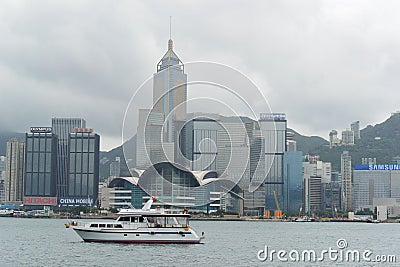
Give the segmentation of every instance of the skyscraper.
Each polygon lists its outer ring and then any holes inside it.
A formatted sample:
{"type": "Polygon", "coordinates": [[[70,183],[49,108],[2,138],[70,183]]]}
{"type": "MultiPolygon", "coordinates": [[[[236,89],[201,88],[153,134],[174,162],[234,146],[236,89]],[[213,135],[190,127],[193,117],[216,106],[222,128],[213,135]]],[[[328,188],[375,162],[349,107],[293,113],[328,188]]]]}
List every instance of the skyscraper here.
{"type": "Polygon", "coordinates": [[[341,207],[343,211],[352,211],[353,209],[353,197],[352,178],[351,157],[348,151],[343,151],[342,155],[341,156],[341,170],[342,178],[341,182],[342,188],[342,207],[341,207]]]}
{"type": "Polygon", "coordinates": [[[57,177],[57,136],[51,132],[51,127],[31,127],[31,132],[26,134],[26,153],[25,176],[25,182],[24,205],[43,205],[43,201],[47,201],[48,204],[57,205],[56,191],[57,177]],[[51,198],[51,202],[47,200],[51,198]]]}
{"type": "Polygon", "coordinates": [[[0,203],[4,202],[5,200],[4,184],[5,172],[6,157],[4,156],[0,156],[0,203]]]}
{"type": "Polygon", "coordinates": [[[68,163],[69,149],[68,145],[69,139],[69,134],[73,132],[74,128],[86,128],[86,120],[79,118],[52,118],[52,129],[53,133],[57,135],[58,139],[58,143],[57,166],[57,196],[62,197],[67,196],[68,192],[67,190],[68,174],[68,163]]]}
{"type": "Polygon", "coordinates": [[[259,121],[261,133],[265,140],[265,166],[267,174],[265,182],[266,190],[266,209],[277,209],[274,197],[275,193],[280,206],[283,207],[283,188],[284,180],[283,167],[284,169],[283,161],[284,153],[286,150],[286,137],[287,123],[285,114],[279,113],[262,113],[259,121]]]}
{"type": "Polygon", "coordinates": [[[173,42],[170,38],[168,42],[168,50],[157,65],[157,73],[154,74],[153,81],[153,111],[164,114],[164,119],[165,123],[163,137],[165,142],[177,142],[174,129],[175,121],[184,121],[186,116],[187,86],[187,76],[184,72],[184,64],[178,57],[173,50],[173,42]]]}
{"type": "Polygon", "coordinates": [[[361,138],[360,133],[360,122],[358,121],[351,123],[351,131],[353,131],[354,135],[354,139],[357,140],[361,138]]]}
{"type": "Polygon", "coordinates": [[[96,200],[98,195],[99,171],[99,149],[100,137],[90,129],[84,129],[76,128],[73,133],[69,133],[69,166],[68,189],[68,195],[69,199],[63,200],[61,204],[85,204],[91,207],[96,200]]]}
{"type": "Polygon", "coordinates": [[[6,159],[6,163],[4,184],[5,198],[5,202],[13,202],[22,201],[23,197],[23,184],[25,164],[25,142],[18,141],[16,138],[12,138],[7,142],[6,159]]]}
{"type": "Polygon", "coordinates": [[[302,151],[290,151],[284,153],[284,210],[292,212],[298,212],[302,206],[303,200],[303,188],[302,165],[302,151]]]}

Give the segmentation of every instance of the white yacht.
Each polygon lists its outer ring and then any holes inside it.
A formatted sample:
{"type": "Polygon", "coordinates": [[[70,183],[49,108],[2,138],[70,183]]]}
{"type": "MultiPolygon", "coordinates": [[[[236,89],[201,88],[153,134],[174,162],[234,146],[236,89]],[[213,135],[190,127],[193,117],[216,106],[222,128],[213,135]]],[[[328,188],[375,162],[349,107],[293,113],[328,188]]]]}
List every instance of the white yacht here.
{"type": "Polygon", "coordinates": [[[120,210],[117,220],[110,222],[81,222],[69,221],[66,225],[67,228],[71,227],[85,242],[106,242],[129,243],[154,244],[198,244],[204,237],[204,232],[200,237],[189,225],[189,219],[191,215],[184,212],[179,212],[168,211],[160,208],[154,209],[149,209],[155,199],[153,197],[140,209],[129,208],[120,210]]]}

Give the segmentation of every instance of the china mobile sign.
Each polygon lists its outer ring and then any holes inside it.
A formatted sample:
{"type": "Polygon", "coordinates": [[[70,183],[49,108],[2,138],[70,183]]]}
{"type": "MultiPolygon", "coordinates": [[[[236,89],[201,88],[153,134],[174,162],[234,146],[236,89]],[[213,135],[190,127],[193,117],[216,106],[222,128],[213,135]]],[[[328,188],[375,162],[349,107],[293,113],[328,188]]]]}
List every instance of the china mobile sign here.
{"type": "Polygon", "coordinates": [[[59,205],[64,206],[92,206],[93,204],[93,198],[60,198],[59,201],[59,205]]]}
{"type": "Polygon", "coordinates": [[[56,206],[57,204],[57,197],[24,197],[23,201],[24,205],[47,205],[56,206]]]}

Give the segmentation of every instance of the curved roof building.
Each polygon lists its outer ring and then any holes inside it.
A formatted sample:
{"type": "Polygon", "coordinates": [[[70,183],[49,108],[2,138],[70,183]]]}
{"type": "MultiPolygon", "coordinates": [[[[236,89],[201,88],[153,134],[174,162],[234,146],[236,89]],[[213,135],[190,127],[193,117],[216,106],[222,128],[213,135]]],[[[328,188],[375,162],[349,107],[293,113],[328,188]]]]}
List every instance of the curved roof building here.
{"type": "MultiPolygon", "coordinates": [[[[118,196],[113,196],[115,202],[121,200],[120,204],[123,205],[126,200],[130,199],[133,206],[139,208],[147,200],[149,196],[157,196],[157,201],[156,205],[180,207],[190,208],[202,210],[207,209],[221,209],[227,211],[238,211],[242,190],[234,183],[226,177],[218,177],[217,171],[191,171],[179,164],[168,162],[161,162],[153,165],[145,170],[134,169],[130,171],[135,177],[117,177],[110,182],[109,187],[119,189],[122,195],[118,196]]],[[[118,195],[118,189],[114,192],[118,195]]]]}

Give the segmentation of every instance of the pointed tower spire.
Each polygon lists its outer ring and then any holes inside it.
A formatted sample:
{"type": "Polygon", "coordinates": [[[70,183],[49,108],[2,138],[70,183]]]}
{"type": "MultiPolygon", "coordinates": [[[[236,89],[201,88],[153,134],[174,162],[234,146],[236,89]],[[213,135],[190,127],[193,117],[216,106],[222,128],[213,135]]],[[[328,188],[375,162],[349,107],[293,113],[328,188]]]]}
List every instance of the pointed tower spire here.
{"type": "Polygon", "coordinates": [[[169,33],[170,37],[168,43],[168,50],[173,50],[173,43],[171,35],[172,37],[172,18],[170,15],[170,23],[169,27],[170,25],[169,29],[170,27],[169,31],[170,29],[169,33]]]}
{"type": "Polygon", "coordinates": [[[170,38],[168,41],[168,49],[167,51],[157,65],[157,72],[161,71],[167,68],[172,67],[179,69],[184,72],[184,67],[183,63],[175,53],[173,50],[172,31],[172,18],[170,15],[170,38]]]}

